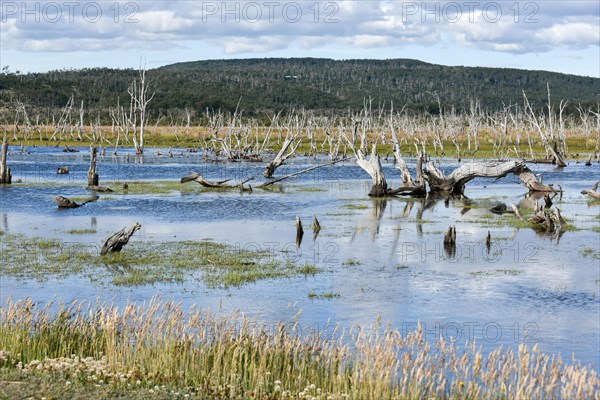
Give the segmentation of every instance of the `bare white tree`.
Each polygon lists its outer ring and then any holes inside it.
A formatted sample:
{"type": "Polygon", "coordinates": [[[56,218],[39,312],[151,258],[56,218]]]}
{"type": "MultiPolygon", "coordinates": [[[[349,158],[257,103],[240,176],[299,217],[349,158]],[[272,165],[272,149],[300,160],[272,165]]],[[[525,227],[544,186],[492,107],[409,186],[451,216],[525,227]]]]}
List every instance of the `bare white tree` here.
{"type": "Polygon", "coordinates": [[[149,90],[151,86],[146,77],[146,67],[141,65],[140,66],[138,76],[138,78],[133,80],[133,81],[128,89],[128,92],[131,98],[131,111],[134,117],[130,119],[132,121],[134,129],[133,140],[137,155],[144,153],[144,142],[145,126],[147,122],[147,109],[148,105],[154,97],[155,93],[149,94],[149,90]],[[137,133],[137,120],[139,117],[139,130],[137,133]]]}

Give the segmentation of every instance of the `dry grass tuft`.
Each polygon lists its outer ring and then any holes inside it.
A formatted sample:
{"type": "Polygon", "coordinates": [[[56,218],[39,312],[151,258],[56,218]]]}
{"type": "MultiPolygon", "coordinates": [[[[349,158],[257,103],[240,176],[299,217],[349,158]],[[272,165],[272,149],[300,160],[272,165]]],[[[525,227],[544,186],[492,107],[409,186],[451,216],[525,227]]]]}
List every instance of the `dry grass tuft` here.
{"type": "Polygon", "coordinates": [[[103,303],[49,304],[42,308],[29,300],[9,301],[0,311],[0,370],[16,370],[23,374],[49,374],[72,384],[126,388],[155,390],[174,389],[209,398],[316,399],[375,398],[380,399],[403,398],[503,399],[508,398],[567,399],[600,397],[598,374],[593,368],[564,363],[561,358],[541,353],[537,347],[519,346],[518,351],[498,349],[485,356],[474,344],[461,348],[442,340],[432,345],[426,341],[422,329],[403,336],[396,330],[377,326],[369,330],[354,328],[302,333],[297,324],[290,326],[280,324],[269,332],[258,322],[235,315],[224,318],[194,307],[184,311],[180,304],[155,298],[145,304],[129,304],[123,308],[103,303]]]}

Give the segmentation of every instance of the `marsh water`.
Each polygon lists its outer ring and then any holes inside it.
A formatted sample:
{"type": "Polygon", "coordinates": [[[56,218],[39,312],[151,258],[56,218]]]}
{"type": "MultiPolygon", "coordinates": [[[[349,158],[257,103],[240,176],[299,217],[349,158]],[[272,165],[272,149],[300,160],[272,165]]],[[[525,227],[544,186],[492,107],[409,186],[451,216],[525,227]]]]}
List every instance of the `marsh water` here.
{"type": "MultiPolygon", "coordinates": [[[[573,163],[562,170],[550,165],[531,165],[536,174],[542,174],[544,182],[564,188],[563,197],[553,199],[572,228],[558,236],[514,226],[514,215],[494,215],[487,210],[499,202],[533,208],[534,201],[513,175],[497,180],[476,179],[466,186],[467,199],[421,199],[399,198],[379,200],[367,198],[371,179],[352,161],[327,167],[284,181],[269,190],[238,191],[208,190],[194,182],[178,185],[178,179],[194,170],[211,180],[242,180],[255,175],[260,183],[264,163],[204,162],[200,154],[174,149],[175,157],[158,156],[152,148],[141,160],[124,148],[117,156],[99,156],[100,184],[117,189],[112,193],[99,193],[100,199],[77,209],[59,210],[53,200],[55,194],[79,199],[91,196],[85,187],[89,156],[86,147],[78,153],[64,153],[56,147],[32,148],[22,155],[15,146],[8,157],[15,184],[0,188],[0,241],[9,234],[22,234],[26,237],[60,238],[65,246],[87,247],[96,252],[110,234],[137,221],[143,226],[131,242],[165,242],[214,240],[242,249],[268,251],[276,260],[313,264],[320,270],[316,274],[264,280],[226,288],[211,288],[195,278],[175,283],[127,286],[110,284],[111,269],[99,269],[93,273],[101,279],[91,279],[85,274],[41,278],[0,274],[0,302],[28,297],[38,302],[102,299],[120,305],[132,301],[147,301],[156,295],[226,315],[238,310],[267,326],[295,320],[305,329],[330,329],[334,324],[369,326],[380,321],[406,333],[422,323],[428,339],[453,338],[459,343],[474,339],[486,352],[500,345],[514,349],[519,343],[538,344],[542,351],[600,367],[600,206],[579,193],[600,178],[600,163],[587,167],[573,163]],[[168,190],[157,193],[127,193],[119,187],[125,181],[173,181],[168,190]],[[444,230],[455,224],[458,244],[454,258],[445,253],[442,245],[444,230]],[[303,220],[306,232],[299,247],[296,243],[295,216],[303,220]],[[315,239],[310,228],[314,214],[323,228],[315,239]],[[57,166],[69,165],[69,175],[56,175],[57,166]],[[91,229],[88,234],[67,234],[69,230],[91,229]],[[484,243],[489,230],[492,240],[489,250],[484,243]]],[[[329,160],[297,157],[275,171],[279,177],[329,160]]],[[[382,160],[389,185],[396,187],[401,183],[391,160],[382,160]]],[[[445,172],[457,167],[454,160],[438,160],[445,172]]],[[[414,159],[407,159],[410,168],[414,168],[414,159]]]]}

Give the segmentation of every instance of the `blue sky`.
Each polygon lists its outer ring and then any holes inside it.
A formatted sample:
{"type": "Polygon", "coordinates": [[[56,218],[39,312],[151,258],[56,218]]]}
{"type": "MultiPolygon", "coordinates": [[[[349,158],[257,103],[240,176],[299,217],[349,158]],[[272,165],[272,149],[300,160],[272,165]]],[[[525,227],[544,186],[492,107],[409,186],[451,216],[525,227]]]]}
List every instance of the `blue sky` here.
{"type": "Polygon", "coordinates": [[[264,57],[321,57],[339,59],[370,58],[410,58],[438,64],[521,68],[545,70],[600,77],[600,1],[590,1],[377,1],[289,1],[285,0],[245,1],[100,1],[75,0],[43,1],[0,1],[0,66],[24,72],[71,68],[100,67],[137,68],[143,58],[148,68],[179,62],[209,59],[264,57]]]}

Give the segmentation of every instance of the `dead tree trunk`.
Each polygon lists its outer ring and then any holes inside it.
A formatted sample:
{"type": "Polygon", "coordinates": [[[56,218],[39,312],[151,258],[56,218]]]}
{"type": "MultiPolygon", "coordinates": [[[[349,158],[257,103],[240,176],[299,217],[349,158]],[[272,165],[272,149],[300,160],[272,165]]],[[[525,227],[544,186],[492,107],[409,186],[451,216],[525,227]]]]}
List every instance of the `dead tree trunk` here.
{"type": "Polygon", "coordinates": [[[402,187],[394,190],[393,194],[421,196],[426,194],[425,182],[422,176],[422,165],[426,156],[424,152],[419,152],[416,163],[416,178],[414,181],[412,178],[406,164],[403,159],[401,153],[400,144],[394,128],[393,120],[391,117],[390,122],[390,126],[393,144],[394,144],[394,154],[396,162],[396,167],[401,173],[403,183],[402,187]]]}
{"type": "Polygon", "coordinates": [[[94,187],[99,185],[99,178],[96,169],[97,149],[92,144],[90,147],[90,166],[88,172],[88,187],[94,187]]]}
{"type": "Polygon", "coordinates": [[[12,184],[12,176],[11,169],[7,165],[8,139],[4,137],[1,151],[0,156],[0,184],[12,184]]]}
{"type": "Polygon", "coordinates": [[[280,166],[291,156],[295,153],[301,141],[297,139],[299,133],[298,133],[286,139],[282,147],[276,156],[274,160],[269,163],[265,168],[263,175],[266,178],[272,178],[274,173],[276,169],[280,166]]]}
{"type": "Polygon", "coordinates": [[[486,178],[500,178],[512,173],[516,175],[523,181],[530,191],[558,192],[553,187],[541,184],[522,161],[508,161],[504,162],[470,163],[462,165],[447,176],[431,162],[427,163],[423,171],[431,192],[449,192],[463,195],[465,184],[475,178],[481,177],[486,178]]]}
{"type": "MultiPolygon", "coordinates": [[[[552,154],[555,164],[560,167],[566,167],[567,165],[564,161],[559,153],[549,142],[550,138],[548,133],[543,131],[542,127],[535,114],[535,112],[531,106],[523,90],[523,94],[525,103],[525,110],[529,117],[530,121],[537,131],[548,153],[552,154]]],[[[549,126],[552,127],[551,117],[549,115],[549,126]]],[[[548,97],[550,94],[548,86],[548,97]]]]}
{"type": "Polygon", "coordinates": [[[101,250],[101,256],[105,255],[110,252],[120,252],[122,248],[126,245],[133,234],[141,228],[141,226],[139,223],[135,223],[127,232],[124,228],[109,237],[105,242],[101,250]]]}

